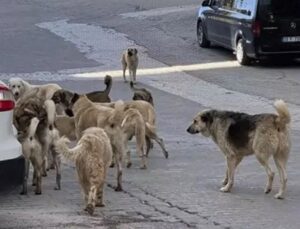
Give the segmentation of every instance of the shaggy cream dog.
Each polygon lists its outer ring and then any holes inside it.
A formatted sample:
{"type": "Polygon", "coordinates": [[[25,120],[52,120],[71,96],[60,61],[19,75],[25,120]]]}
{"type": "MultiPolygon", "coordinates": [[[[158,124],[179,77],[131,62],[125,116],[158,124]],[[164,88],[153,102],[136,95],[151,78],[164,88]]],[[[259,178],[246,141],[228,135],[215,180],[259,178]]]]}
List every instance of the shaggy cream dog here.
{"type": "Polygon", "coordinates": [[[128,48],[122,55],[121,64],[122,62],[123,73],[123,77],[125,82],[127,82],[126,77],[126,69],[128,68],[129,70],[130,82],[134,83],[135,85],[136,81],[136,73],[139,61],[137,53],[138,53],[137,49],[135,48],[128,48]]]}
{"type": "Polygon", "coordinates": [[[94,212],[95,206],[104,206],[103,201],[103,189],[107,171],[112,159],[112,150],[110,141],[107,135],[103,129],[95,127],[91,127],[82,132],[82,136],[75,147],[70,150],[67,145],[70,141],[64,137],[57,141],[56,147],[57,151],[62,153],[65,157],[75,162],[78,176],[81,187],[83,192],[86,205],[85,209],[91,216],[94,212]]]}

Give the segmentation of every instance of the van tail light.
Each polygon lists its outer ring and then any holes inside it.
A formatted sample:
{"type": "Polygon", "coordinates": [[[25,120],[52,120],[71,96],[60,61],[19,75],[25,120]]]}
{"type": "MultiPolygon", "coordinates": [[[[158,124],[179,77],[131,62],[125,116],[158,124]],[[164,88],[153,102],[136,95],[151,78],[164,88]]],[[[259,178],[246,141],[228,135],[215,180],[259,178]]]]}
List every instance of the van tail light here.
{"type": "Polygon", "coordinates": [[[0,112],[2,112],[12,110],[14,109],[15,105],[11,91],[4,85],[0,84],[0,112]]]}
{"type": "Polygon", "coordinates": [[[255,21],[252,25],[252,31],[255,37],[259,37],[261,34],[261,23],[259,21],[255,21]]]}

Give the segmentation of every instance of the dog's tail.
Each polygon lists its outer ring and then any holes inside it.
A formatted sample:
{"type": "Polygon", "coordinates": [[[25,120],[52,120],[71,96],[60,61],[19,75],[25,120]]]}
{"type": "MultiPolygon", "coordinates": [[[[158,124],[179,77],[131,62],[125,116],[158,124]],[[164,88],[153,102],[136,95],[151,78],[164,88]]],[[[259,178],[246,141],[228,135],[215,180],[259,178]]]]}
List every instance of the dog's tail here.
{"type": "Polygon", "coordinates": [[[82,144],[77,144],[74,148],[70,149],[68,146],[68,145],[70,142],[71,141],[67,138],[63,136],[55,143],[55,148],[56,152],[61,153],[66,158],[72,161],[75,161],[77,157],[82,150],[82,144]]]}
{"type": "Polygon", "coordinates": [[[56,115],[56,108],[55,104],[53,100],[47,100],[44,102],[46,113],[47,111],[47,116],[48,126],[50,130],[52,130],[54,126],[56,115]]]}
{"type": "Polygon", "coordinates": [[[282,100],[277,100],[274,102],[274,106],[278,114],[278,117],[276,119],[276,124],[277,124],[279,128],[283,128],[288,124],[291,122],[291,116],[289,111],[288,108],[287,104],[282,100]]]}
{"type": "Polygon", "coordinates": [[[39,123],[40,122],[38,118],[35,117],[31,119],[30,125],[29,128],[28,137],[31,141],[34,137],[39,123]]]}
{"type": "Polygon", "coordinates": [[[104,82],[106,86],[106,87],[105,91],[107,95],[110,93],[112,85],[112,77],[110,75],[106,75],[104,81],[104,82]]]}

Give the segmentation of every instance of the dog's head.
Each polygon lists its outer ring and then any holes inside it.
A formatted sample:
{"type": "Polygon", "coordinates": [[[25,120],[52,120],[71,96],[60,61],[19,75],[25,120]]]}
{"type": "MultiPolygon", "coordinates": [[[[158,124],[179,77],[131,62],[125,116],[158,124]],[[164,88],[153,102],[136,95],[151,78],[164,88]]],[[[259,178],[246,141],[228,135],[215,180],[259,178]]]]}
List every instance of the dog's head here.
{"type": "Polygon", "coordinates": [[[11,78],[9,81],[8,85],[14,96],[15,100],[17,100],[24,94],[25,90],[25,86],[23,80],[20,78],[11,78]]]}
{"type": "Polygon", "coordinates": [[[210,136],[210,127],[213,122],[213,114],[212,110],[206,110],[199,113],[194,117],[193,122],[188,128],[187,131],[188,133],[193,134],[201,133],[203,136],[208,137],[210,136]]]}
{"type": "Polygon", "coordinates": [[[128,48],[127,51],[128,56],[138,55],[137,54],[138,52],[136,48],[128,48]]]}

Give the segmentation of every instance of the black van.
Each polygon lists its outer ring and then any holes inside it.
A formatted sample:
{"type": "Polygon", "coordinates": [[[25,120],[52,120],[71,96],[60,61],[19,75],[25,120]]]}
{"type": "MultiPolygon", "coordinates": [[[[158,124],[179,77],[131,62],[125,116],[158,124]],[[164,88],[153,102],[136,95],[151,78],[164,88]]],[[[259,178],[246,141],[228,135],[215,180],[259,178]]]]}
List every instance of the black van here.
{"type": "Polygon", "coordinates": [[[200,47],[209,47],[212,42],[229,49],[234,50],[238,62],[243,65],[249,64],[252,59],[259,59],[270,56],[280,55],[284,55],[295,58],[300,57],[300,0],[204,0],[198,14],[197,31],[198,42],[200,47]]]}

